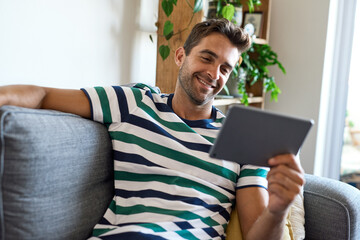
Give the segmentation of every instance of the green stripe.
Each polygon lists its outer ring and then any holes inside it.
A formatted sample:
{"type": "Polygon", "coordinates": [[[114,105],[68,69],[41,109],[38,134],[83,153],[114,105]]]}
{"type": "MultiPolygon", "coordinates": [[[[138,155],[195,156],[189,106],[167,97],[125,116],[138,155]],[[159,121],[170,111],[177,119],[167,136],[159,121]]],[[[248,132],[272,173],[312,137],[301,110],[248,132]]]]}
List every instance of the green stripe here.
{"type": "Polygon", "coordinates": [[[133,173],[122,171],[114,171],[115,177],[114,175],[115,180],[122,180],[136,182],[146,182],[155,181],[165,183],[170,185],[174,185],[188,188],[192,188],[198,191],[212,196],[218,199],[222,203],[228,203],[230,202],[229,198],[225,195],[211,188],[197,182],[185,178],[172,176],[163,175],[155,174],[143,174],[133,173]]]}
{"type": "Polygon", "coordinates": [[[222,123],[222,121],[226,118],[224,117],[220,118],[218,118],[214,121],[217,123],[222,123]]]}
{"type": "Polygon", "coordinates": [[[215,138],[207,136],[201,135],[201,136],[207,140],[212,143],[214,143],[215,139],[215,138]]]}
{"type": "Polygon", "coordinates": [[[175,231],[176,233],[185,239],[192,240],[196,240],[200,239],[198,238],[189,231],[187,230],[178,230],[180,231],[175,231]]]}
{"type": "Polygon", "coordinates": [[[95,236],[100,236],[100,235],[113,230],[116,228],[96,228],[94,229],[93,230],[92,235],[95,236]]]}
{"type": "Polygon", "coordinates": [[[266,178],[268,171],[264,169],[245,169],[240,172],[240,178],[245,177],[252,176],[256,176],[266,178]]]}
{"type": "MultiPolygon", "coordinates": [[[[156,224],[152,223],[144,223],[140,224],[137,224],[137,225],[148,228],[154,231],[155,232],[167,232],[167,230],[156,224]]],[[[187,230],[179,230],[174,232],[176,233],[182,237],[186,239],[199,239],[187,230]]]]}
{"type": "Polygon", "coordinates": [[[117,140],[132,144],[136,144],[147,150],[171,159],[197,167],[231,180],[232,182],[236,182],[237,177],[236,173],[230,170],[212,163],[204,161],[191,155],[160,145],[138,137],[134,135],[123,132],[118,132],[112,131],[114,132],[109,132],[111,138],[117,140]]]}
{"type": "Polygon", "coordinates": [[[112,118],[110,108],[108,97],[104,88],[102,87],[95,87],[95,89],[99,97],[101,105],[101,107],[103,114],[103,123],[110,123],[112,122],[112,118]]]}
{"type": "Polygon", "coordinates": [[[140,204],[128,207],[118,206],[113,200],[111,201],[115,203],[110,204],[110,208],[115,214],[128,215],[143,213],[153,213],[173,216],[184,219],[185,220],[192,220],[199,219],[203,222],[209,226],[215,226],[219,225],[219,223],[209,217],[204,218],[190,211],[173,210],[169,209],[165,209],[156,207],[140,205],[140,204]]]}
{"type": "Polygon", "coordinates": [[[155,90],[150,86],[142,83],[138,83],[134,86],[141,88],[145,90],[146,88],[150,90],[150,92],[155,94],[159,94],[159,92],[155,90]]]}
{"type": "Polygon", "coordinates": [[[142,223],[140,224],[136,224],[139,226],[147,228],[153,230],[155,232],[166,232],[167,230],[160,226],[156,224],[152,223],[142,223]]]}
{"type": "Polygon", "coordinates": [[[182,132],[191,132],[195,133],[195,131],[187,125],[182,122],[172,122],[166,121],[160,118],[153,109],[142,102],[142,95],[140,89],[138,89],[132,88],[133,93],[138,107],[140,108],[144,111],[154,119],[166,127],[175,131],[182,132]]]}

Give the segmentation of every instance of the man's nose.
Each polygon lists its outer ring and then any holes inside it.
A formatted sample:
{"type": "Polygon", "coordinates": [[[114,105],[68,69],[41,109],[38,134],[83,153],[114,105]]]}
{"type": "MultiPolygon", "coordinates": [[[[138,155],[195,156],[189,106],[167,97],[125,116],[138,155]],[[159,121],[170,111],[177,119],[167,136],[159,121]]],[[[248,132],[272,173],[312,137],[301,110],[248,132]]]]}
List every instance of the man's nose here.
{"type": "Polygon", "coordinates": [[[208,70],[208,76],[213,80],[218,80],[220,76],[220,66],[211,66],[208,70]]]}

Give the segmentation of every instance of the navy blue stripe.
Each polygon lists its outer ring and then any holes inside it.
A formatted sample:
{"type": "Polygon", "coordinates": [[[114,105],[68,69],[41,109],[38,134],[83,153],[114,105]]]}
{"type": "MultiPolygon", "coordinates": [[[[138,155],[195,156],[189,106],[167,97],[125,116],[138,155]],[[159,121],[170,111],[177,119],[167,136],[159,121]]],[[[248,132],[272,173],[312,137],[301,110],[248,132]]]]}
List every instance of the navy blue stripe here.
{"type": "Polygon", "coordinates": [[[114,150],[113,149],[114,160],[120,161],[123,162],[129,162],[144,165],[148,166],[152,166],[163,167],[159,165],[158,165],[137,154],[133,154],[121,152],[114,150]]]}
{"type": "MultiPolygon", "coordinates": [[[[203,228],[201,229],[207,233],[207,234],[213,238],[218,237],[219,235],[219,234],[214,228],[210,227],[206,228],[203,228]]],[[[189,223],[184,221],[185,222],[174,222],[177,226],[183,230],[187,230],[195,228],[189,223]]]]}
{"type": "Polygon", "coordinates": [[[185,221],[181,221],[183,222],[174,222],[180,229],[184,230],[188,229],[192,229],[193,227],[191,224],[185,221]]]}
{"type": "Polygon", "coordinates": [[[126,95],[125,94],[122,88],[123,87],[117,86],[113,86],[113,88],[117,96],[118,103],[121,116],[121,120],[122,122],[129,117],[129,112],[126,95]]]}
{"type": "MultiPolygon", "coordinates": [[[[153,93],[152,94],[150,90],[145,90],[145,96],[146,96],[151,99],[151,100],[154,104],[157,110],[161,112],[172,112],[172,109],[165,103],[159,103],[155,102],[153,96],[154,96],[153,93]]],[[[141,88],[139,89],[143,90],[145,89],[141,88]]],[[[137,88],[139,88],[138,86],[137,88]]]]}
{"type": "Polygon", "coordinates": [[[203,228],[203,229],[207,234],[213,238],[218,237],[219,237],[219,233],[214,229],[210,227],[206,228],[203,228]]]}
{"type": "Polygon", "coordinates": [[[229,220],[230,216],[230,214],[224,208],[217,204],[208,204],[202,200],[198,198],[190,197],[186,197],[178,195],[174,195],[154,190],[148,190],[132,191],[117,189],[115,189],[115,195],[120,197],[127,198],[135,197],[148,198],[153,198],[151,197],[163,199],[171,201],[180,201],[189,204],[193,205],[202,206],[211,211],[216,212],[217,212],[226,219],[229,220]]]}
{"type": "Polygon", "coordinates": [[[155,105],[155,106],[157,109],[158,110],[161,112],[172,112],[171,108],[166,104],[164,103],[160,103],[156,102],[155,105]]]}
{"type": "Polygon", "coordinates": [[[211,118],[209,119],[196,120],[192,120],[182,119],[184,122],[192,128],[201,128],[212,129],[216,130],[220,129],[220,127],[216,127],[212,125],[216,120],[217,110],[214,106],[212,109],[211,118]]]}
{"type": "Polygon", "coordinates": [[[106,220],[103,216],[98,223],[98,224],[111,225],[112,225],[108,220],[107,222],[107,218],[106,220]]]}
{"type": "Polygon", "coordinates": [[[208,153],[210,149],[211,145],[207,144],[195,143],[183,141],[175,137],[162,128],[158,125],[153,122],[143,118],[133,115],[131,115],[127,122],[129,123],[153,132],[172,139],[178,142],[187,148],[208,153]]]}
{"type": "Polygon", "coordinates": [[[117,240],[122,239],[135,240],[139,239],[144,240],[167,240],[164,238],[159,236],[148,234],[143,233],[139,232],[124,232],[126,233],[121,233],[113,235],[104,236],[100,236],[99,238],[105,240],[117,240]]]}
{"type": "Polygon", "coordinates": [[[237,191],[229,189],[228,189],[224,187],[220,186],[217,186],[224,190],[231,194],[231,195],[235,195],[235,192],[237,191]]]}
{"type": "Polygon", "coordinates": [[[257,185],[256,184],[252,185],[248,185],[244,186],[236,187],[236,190],[250,187],[259,187],[263,188],[267,190],[267,188],[261,185],[257,185]]]}

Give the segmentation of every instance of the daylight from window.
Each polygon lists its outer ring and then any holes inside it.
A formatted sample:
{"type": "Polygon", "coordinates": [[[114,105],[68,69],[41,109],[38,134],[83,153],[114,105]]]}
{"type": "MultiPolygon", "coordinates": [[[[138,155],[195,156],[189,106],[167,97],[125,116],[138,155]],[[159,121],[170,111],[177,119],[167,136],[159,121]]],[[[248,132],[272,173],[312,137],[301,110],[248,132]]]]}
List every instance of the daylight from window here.
{"type": "Polygon", "coordinates": [[[348,87],[348,93],[346,119],[344,133],[344,141],[342,153],[342,157],[341,170],[342,180],[348,182],[357,187],[360,187],[360,77],[358,69],[360,65],[360,47],[358,43],[360,42],[360,4],[358,3],[355,22],[355,29],[354,34],[352,54],[348,87]]]}

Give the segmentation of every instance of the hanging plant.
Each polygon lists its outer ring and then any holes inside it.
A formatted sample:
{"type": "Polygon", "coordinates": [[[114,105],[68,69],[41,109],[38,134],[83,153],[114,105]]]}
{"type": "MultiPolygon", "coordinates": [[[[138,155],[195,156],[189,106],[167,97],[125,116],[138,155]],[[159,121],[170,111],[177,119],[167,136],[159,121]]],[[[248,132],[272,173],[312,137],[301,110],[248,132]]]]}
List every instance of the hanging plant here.
{"type": "MultiPolygon", "coordinates": [[[[192,11],[192,16],[186,28],[183,29],[175,33],[174,34],[173,28],[174,30],[174,25],[169,19],[165,22],[162,35],[158,36],[163,37],[167,40],[167,44],[164,44],[159,47],[159,53],[162,59],[165,60],[169,55],[171,50],[170,46],[170,42],[169,42],[172,37],[181,33],[189,29],[189,27],[192,21],[194,15],[198,12],[202,10],[203,4],[202,0],[195,0],[194,5],[194,6],[191,5],[188,0],[186,0],[188,6],[192,11]]],[[[161,7],[167,17],[169,18],[174,8],[177,4],[177,0],[162,0],[161,7]]],[[[151,34],[150,36],[150,40],[153,41],[151,34]]]]}

